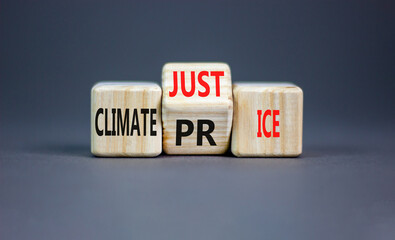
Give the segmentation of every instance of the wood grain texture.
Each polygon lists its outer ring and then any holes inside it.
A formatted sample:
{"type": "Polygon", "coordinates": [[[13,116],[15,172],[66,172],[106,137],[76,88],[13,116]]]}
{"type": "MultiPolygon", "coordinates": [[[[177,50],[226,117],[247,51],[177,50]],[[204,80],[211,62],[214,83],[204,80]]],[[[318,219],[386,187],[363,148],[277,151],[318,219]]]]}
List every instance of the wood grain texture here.
{"type": "Polygon", "coordinates": [[[164,65],[162,73],[162,85],[163,93],[162,108],[163,130],[163,149],[168,154],[222,154],[226,152],[230,144],[230,137],[232,122],[233,110],[232,89],[231,74],[229,66],[224,63],[168,63],[164,65]],[[209,73],[212,71],[224,71],[224,76],[220,77],[219,96],[216,95],[217,88],[215,82],[215,77],[211,76],[204,76],[203,79],[210,87],[210,93],[205,97],[199,97],[198,91],[203,92],[206,90],[203,86],[199,84],[197,76],[195,84],[196,90],[194,95],[190,97],[184,96],[180,89],[180,75],[178,75],[178,92],[176,96],[170,98],[169,93],[174,90],[174,86],[173,77],[174,71],[185,72],[185,88],[187,91],[191,90],[191,72],[194,71],[198,76],[198,72],[205,71],[209,73]],[[204,136],[202,146],[197,146],[197,133],[196,128],[198,119],[207,119],[215,122],[215,129],[211,134],[217,146],[210,145],[204,136]],[[183,137],[181,146],[176,146],[176,121],[180,119],[184,119],[192,121],[195,127],[193,133],[189,136],[183,137]]]}
{"type": "MultiPolygon", "coordinates": [[[[303,93],[301,89],[293,84],[285,83],[237,83],[233,85],[234,109],[234,114],[232,135],[231,150],[235,156],[244,157],[294,157],[302,154],[302,136],[303,114],[303,93]],[[262,137],[258,137],[258,110],[262,110],[262,114],[267,110],[279,110],[279,115],[275,118],[279,121],[279,125],[276,129],[280,137],[266,137],[262,133],[262,137]]],[[[265,128],[273,134],[273,114],[265,119],[265,128]]]]}
{"type": "MultiPolygon", "coordinates": [[[[91,91],[91,152],[97,156],[120,157],[151,157],[159,155],[162,151],[162,135],[161,112],[161,89],[157,84],[141,82],[103,82],[95,85],[91,91]],[[109,136],[103,135],[99,136],[96,130],[96,116],[99,108],[108,109],[107,124],[108,128],[113,130],[113,125],[117,129],[117,134],[109,136]],[[111,109],[116,109],[121,111],[121,119],[125,122],[125,115],[128,108],[129,114],[129,129],[125,128],[125,132],[122,133],[118,126],[119,122],[118,115],[116,115],[114,125],[111,112],[111,109]],[[141,109],[156,109],[156,113],[152,115],[152,126],[157,135],[151,134],[151,113],[146,114],[146,124],[144,124],[144,116],[141,112],[141,109]],[[139,125],[140,137],[136,128],[132,132],[133,117],[135,108],[138,119],[134,119],[134,124],[138,121],[139,125]],[[144,127],[146,132],[144,137],[144,127]]],[[[106,117],[104,113],[97,116],[97,124],[100,130],[105,131],[106,117]]]]}

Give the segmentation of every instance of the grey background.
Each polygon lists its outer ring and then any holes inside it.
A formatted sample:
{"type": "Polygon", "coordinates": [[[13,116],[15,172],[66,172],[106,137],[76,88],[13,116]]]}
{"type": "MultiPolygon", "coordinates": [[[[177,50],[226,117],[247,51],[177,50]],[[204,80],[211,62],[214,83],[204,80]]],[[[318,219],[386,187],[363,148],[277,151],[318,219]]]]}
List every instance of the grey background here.
{"type": "Polygon", "coordinates": [[[395,231],[394,92],[395,61],[394,2],[388,1],[279,1],[0,1],[0,239],[292,239],[394,239],[395,231]],[[288,81],[296,83],[304,90],[304,152],[300,158],[237,159],[230,156],[163,156],[152,159],[119,159],[93,158],[90,153],[90,87],[99,80],[146,80],[160,83],[161,67],[167,61],[225,61],[231,66],[233,81],[288,81]]]}

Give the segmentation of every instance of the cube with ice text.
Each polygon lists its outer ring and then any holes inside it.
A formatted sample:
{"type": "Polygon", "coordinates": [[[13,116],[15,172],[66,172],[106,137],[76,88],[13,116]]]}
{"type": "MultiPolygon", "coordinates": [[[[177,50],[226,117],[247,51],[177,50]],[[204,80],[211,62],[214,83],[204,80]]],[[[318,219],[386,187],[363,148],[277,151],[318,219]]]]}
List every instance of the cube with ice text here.
{"type": "Polygon", "coordinates": [[[231,146],[231,150],[234,155],[241,157],[295,157],[302,153],[303,96],[302,89],[290,83],[237,83],[233,85],[234,109],[234,114],[231,146]]]}

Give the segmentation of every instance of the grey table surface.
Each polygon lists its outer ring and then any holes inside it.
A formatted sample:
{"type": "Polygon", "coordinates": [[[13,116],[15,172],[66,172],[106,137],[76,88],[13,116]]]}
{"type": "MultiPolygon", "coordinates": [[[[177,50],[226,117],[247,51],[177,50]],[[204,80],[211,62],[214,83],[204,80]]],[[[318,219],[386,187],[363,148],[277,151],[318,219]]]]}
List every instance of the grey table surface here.
{"type": "Polygon", "coordinates": [[[395,239],[395,171],[393,126],[362,126],[318,123],[305,126],[303,155],[298,158],[237,158],[230,156],[162,156],[155,158],[95,158],[89,152],[89,125],[74,126],[70,124],[59,130],[59,124],[34,125],[12,124],[2,129],[0,157],[0,239],[395,239]]]}

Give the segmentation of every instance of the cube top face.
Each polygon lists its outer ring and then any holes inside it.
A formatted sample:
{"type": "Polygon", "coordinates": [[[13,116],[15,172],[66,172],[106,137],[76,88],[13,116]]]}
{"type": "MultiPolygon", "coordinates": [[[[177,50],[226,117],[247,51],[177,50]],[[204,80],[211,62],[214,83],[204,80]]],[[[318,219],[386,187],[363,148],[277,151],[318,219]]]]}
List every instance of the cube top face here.
{"type": "Polygon", "coordinates": [[[161,89],[157,84],[140,82],[101,82],[92,87],[91,94],[91,150],[93,154],[97,156],[120,157],[150,157],[159,155],[162,151],[161,99],[162,95],[161,89]]]}
{"type": "Polygon", "coordinates": [[[244,157],[294,157],[300,155],[302,151],[303,104],[303,91],[295,85],[290,83],[237,83],[233,85],[234,103],[234,112],[233,127],[231,148],[233,155],[244,157]]]}
{"type": "Polygon", "coordinates": [[[258,91],[266,90],[268,88],[273,88],[271,89],[280,88],[298,88],[295,84],[287,82],[248,82],[244,83],[234,83],[233,86],[233,91],[240,89],[251,91],[255,90],[258,91]]]}
{"type": "Polygon", "coordinates": [[[143,90],[156,91],[160,91],[161,93],[161,89],[159,85],[154,83],[148,82],[140,82],[134,81],[136,82],[119,81],[115,81],[113,82],[109,81],[107,82],[99,82],[95,84],[92,88],[91,92],[108,91],[106,92],[113,91],[136,91],[143,90]]]}
{"type": "Polygon", "coordinates": [[[163,145],[164,151],[168,154],[220,154],[225,153],[229,146],[233,112],[233,102],[231,74],[229,66],[224,63],[168,63],[164,65],[162,73],[162,85],[163,93],[162,108],[163,130],[163,145]]]}

